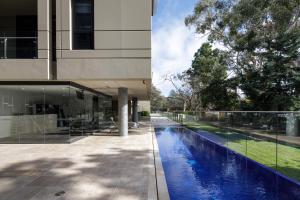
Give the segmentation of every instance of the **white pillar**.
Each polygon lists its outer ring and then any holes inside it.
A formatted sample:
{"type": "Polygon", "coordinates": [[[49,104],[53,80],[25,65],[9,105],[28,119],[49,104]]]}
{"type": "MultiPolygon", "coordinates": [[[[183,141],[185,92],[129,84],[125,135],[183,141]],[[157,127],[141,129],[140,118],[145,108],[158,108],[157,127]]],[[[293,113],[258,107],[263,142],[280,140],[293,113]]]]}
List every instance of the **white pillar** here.
{"type": "Polygon", "coordinates": [[[119,132],[120,136],[128,136],[128,89],[126,88],[119,88],[118,91],[118,114],[119,132]]]}

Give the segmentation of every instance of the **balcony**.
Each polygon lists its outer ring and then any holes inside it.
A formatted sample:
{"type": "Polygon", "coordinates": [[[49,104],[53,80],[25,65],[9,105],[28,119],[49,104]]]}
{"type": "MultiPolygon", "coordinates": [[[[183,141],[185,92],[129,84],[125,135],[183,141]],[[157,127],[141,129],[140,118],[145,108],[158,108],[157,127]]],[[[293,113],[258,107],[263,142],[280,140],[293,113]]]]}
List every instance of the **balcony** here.
{"type": "Polygon", "coordinates": [[[37,59],[37,38],[36,36],[28,37],[13,37],[1,36],[1,33],[0,36],[0,59],[37,59]]]}
{"type": "Polygon", "coordinates": [[[29,0],[23,1],[13,0],[5,1],[0,1],[0,59],[36,59],[38,52],[37,34],[38,30],[37,25],[38,18],[37,11],[37,0],[29,0]]]}

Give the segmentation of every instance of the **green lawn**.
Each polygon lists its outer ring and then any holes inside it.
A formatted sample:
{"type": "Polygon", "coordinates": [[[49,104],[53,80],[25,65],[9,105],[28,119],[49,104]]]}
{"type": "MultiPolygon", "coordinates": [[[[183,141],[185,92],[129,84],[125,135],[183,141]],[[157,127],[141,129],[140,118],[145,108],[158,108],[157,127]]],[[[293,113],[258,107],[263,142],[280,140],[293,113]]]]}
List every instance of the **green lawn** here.
{"type": "Polygon", "coordinates": [[[300,181],[300,148],[297,148],[281,144],[277,144],[277,155],[278,153],[277,162],[277,168],[276,165],[276,143],[247,137],[243,134],[219,128],[204,122],[185,122],[184,125],[188,128],[194,130],[199,130],[199,129],[211,132],[223,138],[226,142],[226,146],[233,150],[250,158],[260,163],[270,167],[277,170],[283,174],[296,180],[300,181]]]}

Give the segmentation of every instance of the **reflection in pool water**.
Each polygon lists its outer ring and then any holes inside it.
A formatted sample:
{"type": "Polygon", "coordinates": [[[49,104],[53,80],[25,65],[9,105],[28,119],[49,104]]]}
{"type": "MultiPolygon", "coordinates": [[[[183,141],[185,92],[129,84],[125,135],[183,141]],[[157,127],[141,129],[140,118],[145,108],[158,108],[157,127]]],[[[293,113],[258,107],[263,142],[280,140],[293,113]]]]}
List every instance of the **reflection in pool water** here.
{"type": "Polygon", "coordinates": [[[157,128],[156,133],[159,149],[171,199],[176,200],[232,200],[236,199],[241,200],[289,200],[300,199],[300,185],[276,174],[272,171],[255,162],[237,154],[228,149],[207,140],[196,133],[183,128],[176,128],[157,128]]]}

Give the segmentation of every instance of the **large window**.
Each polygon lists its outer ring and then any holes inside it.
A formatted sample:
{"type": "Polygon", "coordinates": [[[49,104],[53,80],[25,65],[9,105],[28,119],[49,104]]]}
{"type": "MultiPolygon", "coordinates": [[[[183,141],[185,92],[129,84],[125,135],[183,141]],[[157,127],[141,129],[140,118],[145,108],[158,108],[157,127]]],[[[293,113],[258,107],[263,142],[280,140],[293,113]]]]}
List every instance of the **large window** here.
{"type": "Polygon", "coordinates": [[[73,0],[72,8],[73,16],[73,49],[94,49],[94,0],[73,0]]]}
{"type": "Polygon", "coordinates": [[[73,83],[67,82],[54,83],[52,82],[13,82],[12,85],[0,81],[0,144],[5,143],[70,143],[82,137],[88,136],[94,132],[101,132],[112,126],[111,121],[112,100],[111,97],[98,92],[73,83]]]}

